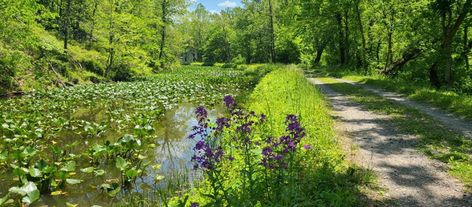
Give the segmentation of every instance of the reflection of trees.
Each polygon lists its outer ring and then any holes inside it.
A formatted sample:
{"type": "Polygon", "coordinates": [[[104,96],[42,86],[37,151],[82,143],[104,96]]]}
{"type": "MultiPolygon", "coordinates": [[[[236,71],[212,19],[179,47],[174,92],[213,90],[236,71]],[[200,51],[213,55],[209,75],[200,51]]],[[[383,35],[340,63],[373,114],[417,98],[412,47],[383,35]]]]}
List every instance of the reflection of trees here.
{"type": "Polygon", "coordinates": [[[159,138],[162,143],[159,151],[157,156],[161,155],[165,159],[161,162],[166,162],[168,169],[164,169],[164,171],[174,171],[180,168],[178,160],[176,154],[181,154],[186,153],[188,142],[192,140],[187,140],[187,135],[192,126],[196,121],[193,117],[193,108],[189,105],[185,105],[175,110],[173,110],[166,114],[164,118],[160,123],[159,128],[159,138]]]}
{"type": "MultiPolygon", "coordinates": [[[[156,134],[158,138],[157,142],[161,144],[159,146],[154,152],[154,162],[162,165],[161,171],[166,177],[166,181],[158,186],[163,187],[170,184],[171,186],[175,182],[182,184],[192,180],[189,176],[187,170],[191,168],[188,164],[193,153],[192,146],[196,143],[192,140],[187,138],[193,126],[197,125],[197,121],[194,116],[194,106],[189,104],[185,104],[174,110],[168,111],[162,119],[158,123],[156,127],[156,134]]],[[[213,121],[217,114],[220,114],[223,108],[217,108],[213,111],[209,111],[209,116],[213,121]]]]}

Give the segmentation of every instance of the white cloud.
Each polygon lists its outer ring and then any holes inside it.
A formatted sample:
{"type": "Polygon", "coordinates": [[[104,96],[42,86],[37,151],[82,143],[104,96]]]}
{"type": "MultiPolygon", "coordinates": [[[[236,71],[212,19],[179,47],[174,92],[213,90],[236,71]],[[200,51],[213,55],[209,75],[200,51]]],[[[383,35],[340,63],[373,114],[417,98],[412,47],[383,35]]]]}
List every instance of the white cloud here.
{"type": "Polygon", "coordinates": [[[232,1],[227,0],[218,4],[218,7],[227,8],[233,8],[238,6],[237,3],[232,1]]]}

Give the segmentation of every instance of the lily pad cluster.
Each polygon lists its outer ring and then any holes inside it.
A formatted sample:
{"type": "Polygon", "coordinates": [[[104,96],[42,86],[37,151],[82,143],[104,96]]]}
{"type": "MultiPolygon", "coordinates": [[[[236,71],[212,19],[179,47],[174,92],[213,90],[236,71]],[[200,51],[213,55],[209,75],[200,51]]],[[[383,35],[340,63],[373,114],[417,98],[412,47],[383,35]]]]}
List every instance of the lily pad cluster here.
{"type": "MultiPolygon", "coordinates": [[[[154,128],[165,111],[173,108],[183,102],[210,105],[218,103],[218,100],[226,94],[238,94],[248,89],[257,81],[255,77],[246,75],[243,71],[190,66],[130,82],[108,83],[80,86],[32,93],[20,98],[0,100],[0,173],[6,182],[0,189],[0,205],[13,201],[28,204],[37,201],[43,193],[55,196],[67,196],[68,186],[82,184],[84,180],[91,178],[104,180],[95,189],[115,197],[124,188],[129,188],[136,179],[145,174],[147,167],[153,167],[146,155],[146,151],[155,147],[155,139],[154,128]]],[[[163,175],[155,175],[157,181],[163,180],[163,175]]]]}

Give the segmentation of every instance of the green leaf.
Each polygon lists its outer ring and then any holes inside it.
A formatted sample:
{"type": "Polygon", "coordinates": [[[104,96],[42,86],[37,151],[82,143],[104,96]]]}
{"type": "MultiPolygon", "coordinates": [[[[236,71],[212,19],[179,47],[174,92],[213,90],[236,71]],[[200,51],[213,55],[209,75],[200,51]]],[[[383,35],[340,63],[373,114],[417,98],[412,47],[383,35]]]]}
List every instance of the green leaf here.
{"type": "Polygon", "coordinates": [[[78,179],[66,179],[66,182],[69,184],[73,185],[78,184],[82,182],[82,180],[78,179]]]}
{"type": "Polygon", "coordinates": [[[101,176],[105,174],[105,171],[101,169],[94,171],[95,176],[101,176]]]}
{"type": "Polygon", "coordinates": [[[162,181],[165,177],[163,175],[159,175],[159,174],[155,176],[154,180],[157,182],[158,182],[162,181]]]}
{"type": "Polygon", "coordinates": [[[61,171],[70,172],[75,171],[76,167],[76,162],[74,161],[70,161],[68,162],[60,169],[61,171]]]}
{"type": "Polygon", "coordinates": [[[22,200],[23,203],[30,204],[34,202],[39,199],[40,195],[40,193],[36,186],[33,182],[29,182],[24,185],[25,186],[19,187],[13,187],[9,189],[9,192],[12,193],[19,194],[23,196],[24,196],[22,200]]]}
{"type": "Polygon", "coordinates": [[[0,160],[6,160],[7,158],[7,154],[8,156],[7,151],[3,151],[5,152],[0,153],[0,160]]]}
{"type": "Polygon", "coordinates": [[[113,190],[109,191],[108,194],[109,196],[114,197],[121,191],[121,187],[119,186],[117,187],[113,190]]]}
{"type": "Polygon", "coordinates": [[[78,205],[79,204],[75,204],[67,202],[66,201],[66,206],[69,207],[77,207],[78,205]]]}
{"type": "Polygon", "coordinates": [[[123,171],[127,168],[128,164],[128,163],[125,159],[121,157],[117,157],[116,160],[116,167],[122,171],[123,171]]]}
{"type": "Polygon", "coordinates": [[[0,198],[0,206],[7,205],[5,204],[10,204],[14,202],[14,200],[9,198],[10,194],[9,192],[7,195],[6,195],[2,198],[0,198]]]}
{"type": "Polygon", "coordinates": [[[127,173],[125,173],[128,178],[132,179],[138,176],[139,175],[139,171],[133,168],[134,169],[130,169],[125,172],[127,173]]]}
{"type": "Polygon", "coordinates": [[[30,176],[37,178],[37,177],[41,177],[42,175],[41,171],[38,169],[31,166],[29,169],[29,172],[30,176]]]}
{"type": "Polygon", "coordinates": [[[160,164],[156,164],[151,166],[153,170],[158,170],[162,167],[161,166],[160,164]]]}
{"type": "Polygon", "coordinates": [[[80,170],[81,172],[86,173],[90,173],[94,172],[95,168],[93,167],[86,167],[88,168],[84,168],[80,170]]]}
{"type": "Polygon", "coordinates": [[[56,191],[51,192],[52,197],[53,196],[56,196],[65,194],[66,193],[60,190],[56,191]]]}

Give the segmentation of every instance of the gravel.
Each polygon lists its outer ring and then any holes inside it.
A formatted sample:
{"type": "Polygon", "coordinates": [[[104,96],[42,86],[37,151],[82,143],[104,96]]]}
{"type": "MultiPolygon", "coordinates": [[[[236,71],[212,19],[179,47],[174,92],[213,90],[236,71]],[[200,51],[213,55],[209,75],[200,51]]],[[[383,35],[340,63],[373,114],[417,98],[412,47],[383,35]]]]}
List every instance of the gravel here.
{"type": "Polygon", "coordinates": [[[464,186],[456,179],[447,174],[447,167],[442,163],[428,158],[416,150],[417,139],[414,135],[403,134],[399,132],[389,122],[389,117],[372,113],[363,109],[360,104],[351,102],[347,97],[330,89],[329,86],[324,84],[316,79],[310,78],[309,81],[315,84],[326,96],[331,103],[333,110],[333,115],[337,123],[337,130],[346,135],[360,148],[357,151],[356,160],[360,165],[366,168],[372,169],[377,175],[382,187],[387,188],[387,193],[384,195],[386,200],[390,200],[399,206],[472,206],[472,194],[464,192],[464,186]]]}

